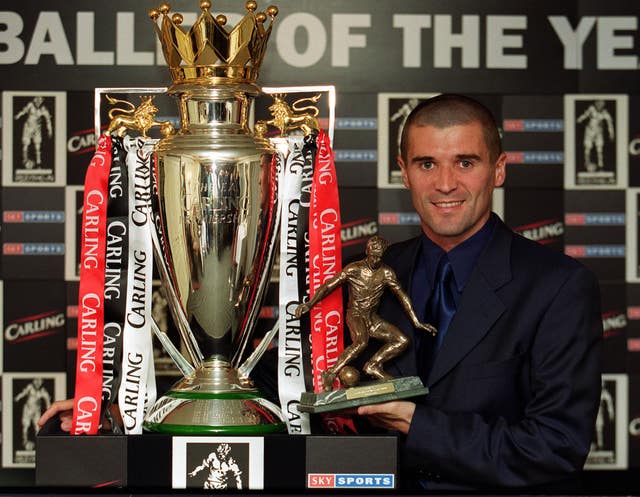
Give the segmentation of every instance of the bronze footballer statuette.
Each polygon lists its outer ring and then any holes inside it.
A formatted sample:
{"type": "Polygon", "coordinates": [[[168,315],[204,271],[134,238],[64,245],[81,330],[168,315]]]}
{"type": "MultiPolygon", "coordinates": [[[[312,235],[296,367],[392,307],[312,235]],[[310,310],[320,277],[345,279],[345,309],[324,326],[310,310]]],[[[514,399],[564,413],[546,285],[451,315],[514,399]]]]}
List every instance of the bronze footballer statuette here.
{"type": "Polygon", "coordinates": [[[387,241],[377,235],[368,240],[366,248],[366,258],[346,265],[342,271],[320,286],[309,301],[298,306],[295,312],[296,318],[308,312],[313,306],[341,285],[347,282],[349,294],[346,316],[352,342],[340,355],[334,365],[322,372],[322,391],[331,392],[336,375],[344,387],[353,387],[359,383],[359,371],[349,364],[363,352],[367,346],[370,338],[383,342],[382,346],[364,365],[363,372],[378,380],[392,380],[392,376],[383,369],[383,365],[406,350],[411,340],[396,326],[382,319],[376,312],[385,288],[389,288],[396,296],[415,327],[435,335],[438,331],[431,324],[420,323],[408,296],[400,285],[395,272],[388,266],[382,262],[382,256],[387,247],[387,241]]]}

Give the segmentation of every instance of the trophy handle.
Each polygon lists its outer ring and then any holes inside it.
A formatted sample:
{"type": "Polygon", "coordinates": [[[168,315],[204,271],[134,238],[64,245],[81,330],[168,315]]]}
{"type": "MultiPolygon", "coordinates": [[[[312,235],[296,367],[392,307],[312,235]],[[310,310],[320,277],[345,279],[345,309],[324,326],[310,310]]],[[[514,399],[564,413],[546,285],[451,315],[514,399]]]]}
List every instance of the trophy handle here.
{"type": "MultiPolygon", "coordinates": [[[[204,358],[196,342],[195,338],[189,330],[188,321],[180,305],[170,279],[169,274],[155,227],[155,223],[150,223],[150,228],[154,251],[154,255],[161,278],[164,284],[167,295],[168,305],[185,346],[192,360],[193,365],[197,368],[201,366],[204,358]]],[[[176,362],[176,358],[165,348],[180,370],[182,371],[181,363],[188,362],[177,350],[175,351],[180,357],[179,362],[176,362]]]]}
{"type": "Polygon", "coordinates": [[[273,339],[279,330],[279,318],[275,323],[271,330],[267,333],[265,335],[259,344],[245,361],[243,364],[238,367],[238,374],[240,378],[248,378],[252,370],[266,351],[269,344],[273,339]]]}
{"type": "Polygon", "coordinates": [[[186,377],[193,373],[195,370],[192,366],[177,349],[165,332],[161,331],[153,317],[151,320],[151,328],[163,347],[180,371],[186,377]]]}
{"type": "MultiPolygon", "coordinates": [[[[236,368],[245,368],[248,361],[253,358],[254,364],[248,370],[252,369],[261,357],[266,349],[266,346],[256,357],[256,351],[252,352],[241,366],[240,363],[245,353],[246,349],[251,337],[251,331],[258,318],[258,315],[263,302],[263,298],[270,281],[275,256],[274,252],[279,247],[281,214],[281,205],[279,199],[280,177],[280,172],[278,166],[278,160],[274,156],[275,164],[272,171],[271,186],[273,187],[271,208],[272,212],[270,236],[268,238],[262,256],[266,262],[263,270],[259,272],[258,281],[256,287],[256,294],[251,303],[245,320],[242,326],[246,331],[243,336],[239,346],[231,360],[232,366],[236,368]]],[[[275,155],[279,152],[274,151],[275,155]]]]}

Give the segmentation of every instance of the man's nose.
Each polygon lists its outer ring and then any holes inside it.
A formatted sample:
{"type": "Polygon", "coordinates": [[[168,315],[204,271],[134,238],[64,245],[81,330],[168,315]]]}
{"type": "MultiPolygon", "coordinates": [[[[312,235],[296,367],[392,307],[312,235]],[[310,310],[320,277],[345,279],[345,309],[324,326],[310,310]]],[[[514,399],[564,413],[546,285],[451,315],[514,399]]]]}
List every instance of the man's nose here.
{"type": "Polygon", "coordinates": [[[443,166],[438,168],[438,172],[436,180],[436,189],[444,193],[448,193],[454,190],[457,186],[457,180],[455,172],[452,167],[448,166],[443,166]]]}

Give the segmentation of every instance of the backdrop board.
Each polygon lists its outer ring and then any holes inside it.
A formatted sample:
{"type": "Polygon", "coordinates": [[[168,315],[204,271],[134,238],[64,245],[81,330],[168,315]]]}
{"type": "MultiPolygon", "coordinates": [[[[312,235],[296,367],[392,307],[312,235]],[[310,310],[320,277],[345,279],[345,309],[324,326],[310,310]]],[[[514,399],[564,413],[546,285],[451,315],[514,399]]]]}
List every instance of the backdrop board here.
{"type": "MultiPolygon", "coordinates": [[[[594,271],[601,282],[605,355],[601,412],[587,468],[610,478],[624,470],[628,476],[640,466],[639,427],[640,281],[640,27],[636,3],[625,0],[581,0],[524,2],[459,0],[279,0],[279,11],[258,82],[265,87],[334,85],[336,110],[333,143],[341,199],[343,258],[357,257],[369,236],[379,233],[393,243],[420,233],[420,224],[397,168],[399,130],[407,110],[418,101],[441,92],[459,92],[478,98],[494,112],[507,156],[507,183],[494,193],[494,210],[518,233],[578,259],[594,271]]],[[[27,397],[41,410],[49,399],[74,394],[79,250],[84,176],[96,143],[95,88],[164,88],[172,83],[147,11],[161,2],[118,0],[3,0],[0,12],[0,109],[2,132],[0,177],[2,326],[2,470],[20,472],[20,478],[6,477],[6,482],[24,482],[23,473],[33,466],[29,422],[24,436],[21,408],[27,397]]],[[[245,12],[244,0],[216,0],[212,6],[234,25],[245,12]]],[[[279,312],[274,280],[261,315],[260,332],[270,329],[279,312]]],[[[193,23],[200,11],[196,0],[173,0],[171,10],[184,14],[184,25],[193,23]]],[[[175,104],[169,96],[158,96],[159,119],[175,121],[175,104]]],[[[155,314],[174,333],[157,287],[155,314]]],[[[157,354],[168,379],[175,373],[161,353],[157,354]]],[[[105,112],[97,114],[100,129],[106,124],[105,112]]],[[[258,118],[268,104],[255,108],[258,118]]],[[[320,115],[324,126],[331,116],[320,115]]],[[[260,0],[258,11],[269,4],[260,0]]]]}

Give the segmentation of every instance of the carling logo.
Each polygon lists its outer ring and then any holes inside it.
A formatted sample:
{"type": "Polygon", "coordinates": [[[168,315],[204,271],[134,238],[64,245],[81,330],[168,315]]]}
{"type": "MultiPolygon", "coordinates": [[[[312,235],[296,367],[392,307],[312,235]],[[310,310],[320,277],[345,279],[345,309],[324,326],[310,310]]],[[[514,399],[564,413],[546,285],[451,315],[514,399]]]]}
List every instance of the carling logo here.
{"type": "Polygon", "coordinates": [[[562,132],[564,129],[564,121],[561,119],[505,119],[503,122],[503,128],[505,132],[562,132]]]}
{"type": "Polygon", "coordinates": [[[625,213],[565,213],[565,224],[568,226],[624,226],[626,221],[626,217],[625,213]]]}
{"type": "Polygon", "coordinates": [[[420,219],[417,213],[413,212],[387,213],[381,212],[378,216],[378,223],[381,225],[421,225],[420,219]]]}
{"type": "Polygon", "coordinates": [[[393,474],[315,474],[313,473],[308,475],[308,488],[394,488],[395,479],[393,474]]]}
{"type": "Polygon", "coordinates": [[[629,154],[632,156],[639,156],[640,154],[640,136],[636,136],[630,141],[629,146],[629,154]]]}
{"type": "Polygon", "coordinates": [[[625,258],[625,245],[567,245],[565,248],[565,254],[577,258],[625,258]]]}
{"type": "Polygon", "coordinates": [[[364,242],[368,238],[377,234],[378,230],[378,225],[376,221],[372,219],[365,219],[367,218],[354,221],[348,223],[344,223],[341,227],[341,239],[343,246],[349,246],[364,242]]]}
{"type": "Polygon", "coordinates": [[[64,330],[65,322],[65,315],[63,311],[56,310],[35,315],[17,319],[7,325],[4,332],[5,340],[8,342],[17,343],[50,335],[64,330]]]}
{"type": "Polygon", "coordinates": [[[564,161],[564,153],[560,151],[506,151],[507,159],[507,163],[514,164],[562,164],[564,161]]]}
{"type": "Polygon", "coordinates": [[[68,153],[78,155],[93,152],[96,146],[95,133],[93,129],[90,129],[77,131],[67,139],[67,149],[68,153]]]}
{"type": "Polygon", "coordinates": [[[531,240],[537,241],[538,243],[545,244],[554,242],[564,234],[564,225],[560,219],[555,218],[536,222],[514,228],[514,231],[531,240]]]}
{"type": "Polygon", "coordinates": [[[619,311],[611,311],[602,314],[603,329],[605,337],[607,337],[619,335],[620,331],[626,328],[627,324],[627,316],[625,312],[619,311]]]}
{"type": "Polygon", "coordinates": [[[3,211],[3,223],[65,223],[65,215],[64,211],[3,211]]]}
{"type": "Polygon", "coordinates": [[[30,255],[34,256],[39,255],[64,255],[65,251],[64,243],[3,243],[3,255],[30,255]]]}

